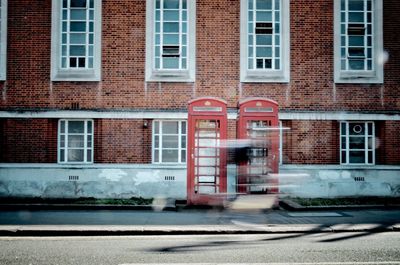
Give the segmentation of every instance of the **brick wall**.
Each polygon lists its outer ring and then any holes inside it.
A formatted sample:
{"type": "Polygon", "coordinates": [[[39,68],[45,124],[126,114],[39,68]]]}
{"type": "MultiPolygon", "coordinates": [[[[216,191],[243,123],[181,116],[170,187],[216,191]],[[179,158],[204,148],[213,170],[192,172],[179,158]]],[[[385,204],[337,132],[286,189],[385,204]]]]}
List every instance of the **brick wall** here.
{"type": "Polygon", "coordinates": [[[389,60],[385,67],[385,85],[334,85],[333,80],[333,1],[321,0],[311,1],[301,0],[291,1],[290,9],[291,49],[291,81],[287,84],[243,84],[239,83],[240,0],[197,0],[196,65],[196,83],[164,83],[144,82],[145,56],[145,0],[103,0],[102,55],[102,82],[50,82],[51,0],[36,1],[18,0],[9,2],[8,56],[8,76],[6,82],[0,82],[1,97],[0,102],[0,109],[23,108],[37,108],[70,109],[72,103],[78,103],[81,109],[125,109],[140,108],[163,109],[186,109],[187,103],[192,98],[203,96],[218,96],[228,101],[229,107],[235,107],[239,98],[254,96],[262,96],[278,101],[282,110],[335,110],[400,111],[400,65],[400,42],[398,30],[400,6],[396,0],[384,0],[384,45],[389,54],[389,60]]]}
{"type": "Polygon", "coordinates": [[[288,128],[285,132],[283,138],[283,164],[340,164],[339,155],[339,123],[335,121],[285,121],[282,126],[288,128]]]}
{"type": "Polygon", "coordinates": [[[57,163],[57,120],[37,119],[8,119],[6,120],[1,120],[0,158],[0,162],[11,163],[57,163]]]}
{"type": "MultiPolygon", "coordinates": [[[[0,119],[0,163],[57,163],[57,119],[0,119]]],[[[151,163],[152,139],[152,120],[106,119],[95,119],[94,132],[95,136],[94,147],[94,163],[151,163]]],[[[335,121],[283,121],[284,132],[283,137],[283,164],[340,164],[339,150],[339,122],[335,121]]],[[[400,140],[398,136],[400,129],[400,122],[381,121],[375,122],[376,134],[376,165],[400,165],[400,140]]],[[[228,120],[228,139],[236,139],[236,121],[228,120]]]]}

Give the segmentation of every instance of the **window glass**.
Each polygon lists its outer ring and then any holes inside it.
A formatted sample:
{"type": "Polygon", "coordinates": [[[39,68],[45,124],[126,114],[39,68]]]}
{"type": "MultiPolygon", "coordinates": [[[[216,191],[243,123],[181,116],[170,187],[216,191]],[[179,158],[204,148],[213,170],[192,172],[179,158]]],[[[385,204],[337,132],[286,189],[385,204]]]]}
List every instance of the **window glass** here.
{"type": "Polygon", "coordinates": [[[79,162],[83,163],[92,162],[93,151],[93,122],[90,120],[60,120],[59,125],[60,130],[59,131],[59,162],[79,162]]]}
{"type": "Polygon", "coordinates": [[[186,157],[186,121],[154,121],[153,124],[154,128],[153,133],[153,163],[186,163],[186,157]]]}

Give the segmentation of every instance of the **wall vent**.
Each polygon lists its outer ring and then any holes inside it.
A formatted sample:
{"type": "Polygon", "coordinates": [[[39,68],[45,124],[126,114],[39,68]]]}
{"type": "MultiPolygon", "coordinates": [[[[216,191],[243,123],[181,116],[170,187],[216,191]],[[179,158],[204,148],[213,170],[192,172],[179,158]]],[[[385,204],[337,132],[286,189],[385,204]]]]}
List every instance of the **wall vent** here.
{"type": "Polygon", "coordinates": [[[165,180],[168,181],[174,181],[175,180],[175,176],[165,176],[165,180]]]}
{"type": "Polygon", "coordinates": [[[75,181],[79,180],[79,176],[74,175],[70,175],[69,178],[70,181],[75,181]]]}
{"type": "Polygon", "coordinates": [[[79,102],[75,102],[71,103],[71,108],[72,110],[76,110],[80,109],[80,107],[79,102]]]}
{"type": "Polygon", "coordinates": [[[354,177],[354,180],[358,182],[363,181],[365,181],[365,178],[363,177],[354,177]]]}

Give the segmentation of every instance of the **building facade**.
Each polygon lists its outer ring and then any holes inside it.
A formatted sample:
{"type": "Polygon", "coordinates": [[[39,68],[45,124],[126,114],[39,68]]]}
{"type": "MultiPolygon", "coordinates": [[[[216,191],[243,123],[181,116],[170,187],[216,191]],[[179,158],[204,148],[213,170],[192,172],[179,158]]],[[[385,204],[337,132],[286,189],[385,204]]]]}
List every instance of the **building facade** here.
{"type": "MultiPolygon", "coordinates": [[[[281,126],[279,171],[282,176],[292,176],[291,185],[282,186],[281,192],[301,197],[374,196],[400,196],[400,38],[397,32],[400,8],[396,0],[318,0],[314,1],[264,0],[53,0],[36,1],[18,0],[13,1],[1,0],[0,65],[0,196],[85,197],[152,197],[161,196],[184,199],[187,195],[187,176],[188,102],[199,97],[215,97],[227,101],[227,130],[229,139],[237,138],[238,101],[255,97],[275,100],[279,106],[279,118],[281,126]]],[[[235,191],[235,165],[228,165],[228,191],[235,191]]]]}

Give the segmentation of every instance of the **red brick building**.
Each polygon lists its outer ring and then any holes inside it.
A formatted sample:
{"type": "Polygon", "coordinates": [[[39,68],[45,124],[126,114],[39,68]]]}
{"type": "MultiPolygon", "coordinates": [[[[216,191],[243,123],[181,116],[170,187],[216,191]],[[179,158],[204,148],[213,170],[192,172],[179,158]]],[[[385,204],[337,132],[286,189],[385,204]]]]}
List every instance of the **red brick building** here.
{"type": "MultiPolygon", "coordinates": [[[[400,191],[400,40],[398,32],[400,6],[396,0],[322,0],[312,1],[292,0],[75,0],[13,1],[1,0],[0,113],[0,196],[126,197],[159,195],[181,198],[186,197],[186,174],[188,102],[199,97],[216,97],[227,101],[228,138],[236,138],[237,103],[241,100],[254,97],[275,100],[279,105],[279,118],[283,127],[280,151],[280,173],[306,173],[310,179],[300,187],[287,191],[299,196],[322,196],[377,195],[398,196],[400,191]]],[[[231,165],[227,175],[234,175],[235,168],[231,165]]]]}

